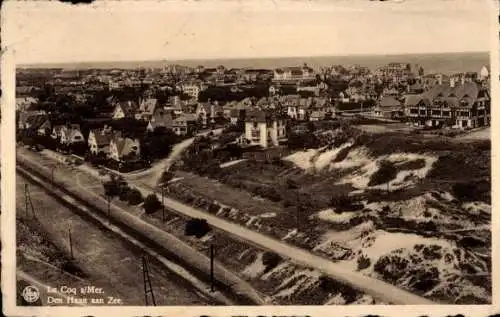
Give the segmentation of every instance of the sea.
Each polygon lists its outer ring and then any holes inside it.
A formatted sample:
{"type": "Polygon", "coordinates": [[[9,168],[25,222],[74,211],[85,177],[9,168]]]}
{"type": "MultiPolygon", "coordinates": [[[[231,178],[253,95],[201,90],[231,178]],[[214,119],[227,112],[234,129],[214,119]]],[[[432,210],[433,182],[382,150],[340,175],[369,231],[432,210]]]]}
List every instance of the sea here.
{"type": "Polygon", "coordinates": [[[194,67],[201,65],[208,68],[215,67],[222,65],[229,69],[234,68],[272,69],[282,67],[307,65],[315,69],[337,65],[359,65],[374,69],[392,62],[408,63],[421,65],[427,73],[439,73],[450,74],[462,72],[479,72],[483,65],[489,68],[490,62],[489,52],[467,52],[465,53],[442,53],[420,54],[378,55],[356,55],[334,56],[294,57],[270,58],[220,59],[153,60],[145,61],[87,62],[77,63],[20,65],[21,68],[53,68],[76,69],[110,69],[114,68],[118,69],[151,68],[160,68],[167,65],[172,64],[194,67]]]}

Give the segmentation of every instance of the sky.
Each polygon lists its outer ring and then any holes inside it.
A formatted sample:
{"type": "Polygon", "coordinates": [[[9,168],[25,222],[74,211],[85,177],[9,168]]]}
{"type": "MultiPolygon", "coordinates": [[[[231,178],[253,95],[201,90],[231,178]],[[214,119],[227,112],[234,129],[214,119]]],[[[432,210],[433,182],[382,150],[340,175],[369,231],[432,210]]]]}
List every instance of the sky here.
{"type": "Polygon", "coordinates": [[[73,5],[56,2],[31,1],[27,2],[6,2],[2,7],[2,45],[15,49],[16,64],[56,63],[102,61],[163,60],[227,58],[277,57],[418,53],[488,51],[490,41],[490,7],[485,0],[411,0],[392,2],[381,2],[364,0],[308,1],[253,0],[239,1],[174,1],[169,2],[129,1],[96,2],[91,5],[73,5]]]}

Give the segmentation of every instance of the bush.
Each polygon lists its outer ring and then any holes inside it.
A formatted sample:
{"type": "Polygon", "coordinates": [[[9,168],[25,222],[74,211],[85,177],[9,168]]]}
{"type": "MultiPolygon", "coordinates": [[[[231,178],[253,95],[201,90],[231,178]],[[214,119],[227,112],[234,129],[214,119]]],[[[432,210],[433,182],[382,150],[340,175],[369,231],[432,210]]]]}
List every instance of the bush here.
{"type": "Polygon", "coordinates": [[[127,196],[127,200],[130,205],[137,205],[143,202],[143,197],[140,191],[134,188],[134,189],[129,190],[127,196]]]}
{"type": "Polygon", "coordinates": [[[365,255],[361,255],[357,260],[357,267],[358,271],[365,269],[369,267],[370,267],[371,263],[370,258],[366,257],[365,255]]]}
{"type": "Polygon", "coordinates": [[[202,219],[196,218],[195,219],[191,219],[187,221],[185,228],[185,235],[188,236],[195,236],[196,238],[200,238],[207,234],[207,233],[211,231],[211,228],[206,219],[202,219]]]}
{"type": "Polygon", "coordinates": [[[345,195],[342,195],[338,196],[334,196],[330,201],[330,203],[331,207],[335,208],[335,212],[340,214],[341,213],[345,211],[352,211],[362,207],[362,205],[360,204],[355,203],[354,199],[352,197],[345,195]]]}
{"type": "Polygon", "coordinates": [[[128,194],[130,191],[131,190],[129,186],[127,185],[120,188],[119,199],[122,201],[127,201],[128,194]]]}
{"type": "Polygon", "coordinates": [[[378,170],[372,175],[368,184],[368,186],[376,186],[382,184],[387,183],[396,177],[397,173],[397,170],[394,164],[394,163],[387,161],[382,161],[378,170]]]}
{"type": "Polygon", "coordinates": [[[105,195],[112,198],[115,197],[119,196],[121,191],[121,185],[117,178],[112,178],[111,180],[103,183],[104,191],[105,191],[105,195]]]}
{"type": "Polygon", "coordinates": [[[155,194],[149,194],[144,201],[143,207],[146,213],[146,214],[150,214],[154,213],[162,208],[162,205],[155,194]]]}
{"type": "Polygon", "coordinates": [[[172,172],[166,171],[164,171],[161,177],[160,182],[165,184],[172,180],[174,178],[174,174],[172,172]]]}
{"type": "Polygon", "coordinates": [[[282,257],[279,255],[275,253],[271,252],[265,252],[262,256],[262,262],[265,267],[265,272],[268,272],[273,269],[282,261],[282,257]]]}
{"type": "Polygon", "coordinates": [[[379,258],[379,259],[374,266],[374,271],[381,275],[383,279],[394,284],[399,278],[403,277],[409,264],[408,260],[407,260],[396,255],[387,255],[379,258]]]}
{"type": "Polygon", "coordinates": [[[479,182],[468,182],[466,183],[457,183],[452,186],[452,190],[454,195],[458,200],[463,201],[474,201],[483,200],[484,193],[491,190],[491,185],[487,184],[483,184],[479,182]]]}

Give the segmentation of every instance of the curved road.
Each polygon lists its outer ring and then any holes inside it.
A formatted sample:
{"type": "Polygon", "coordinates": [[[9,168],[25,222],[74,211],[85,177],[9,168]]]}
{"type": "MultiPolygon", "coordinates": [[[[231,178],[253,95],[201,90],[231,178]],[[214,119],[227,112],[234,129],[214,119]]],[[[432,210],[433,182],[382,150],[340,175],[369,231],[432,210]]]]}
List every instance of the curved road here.
{"type": "MultiPolygon", "coordinates": [[[[241,240],[246,241],[261,248],[272,251],[299,264],[316,269],[338,281],[342,282],[355,288],[362,292],[367,293],[380,300],[387,303],[398,304],[433,305],[437,303],[419,296],[383,281],[366,276],[359,272],[353,271],[329,260],[313,254],[308,251],[246,228],[237,224],[230,222],[208,213],[184,204],[168,197],[164,197],[165,205],[171,210],[189,217],[196,218],[204,218],[212,226],[216,228],[229,233],[233,236],[241,240]]],[[[136,182],[132,183],[145,197],[153,192],[149,186],[144,186],[143,183],[136,182]]],[[[161,202],[161,194],[157,193],[156,194],[161,202]]],[[[160,229],[155,227],[155,231],[160,229]]],[[[128,214],[127,218],[132,215],[128,214]]]]}

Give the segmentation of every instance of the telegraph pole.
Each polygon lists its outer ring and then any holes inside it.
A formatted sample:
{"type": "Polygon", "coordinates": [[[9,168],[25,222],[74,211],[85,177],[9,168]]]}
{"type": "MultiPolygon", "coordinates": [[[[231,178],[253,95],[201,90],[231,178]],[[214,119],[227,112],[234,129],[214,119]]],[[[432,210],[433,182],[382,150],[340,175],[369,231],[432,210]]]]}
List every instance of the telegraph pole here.
{"type": "Polygon", "coordinates": [[[29,213],[29,209],[31,209],[31,215],[33,219],[37,217],[36,216],[33,204],[31,198],[29,190],[29,186],[28,183],[25,183],[25,210],[26,216],[28,219],[29,213]]]}
{"type": "Polygon", "coordinates": [[[145,302],[147,307],[149,305],[148,294],[152,295],[151,296],[153,306],[156,306],[155,298],[154,295],[149,274],[149,270],[147,260],[145,255],[144,254],[142,258],[143,278],[144,291],[145,297],[145,302]]]}
{"type": "Polygon", "coordinates": [[[56,168],[56,166],[53,166],[51,169],[51,177],[52,185],[54,188],[54,172],[56,168]]]}
{"type": "Polygon", "coordinates": [[[71,228],[68,228],[68,236],[70,248],[70,253],[71,259],[74,259],[73,250],[72,241],[71,228]]]}
{"type": "Polygon", "coordinates": [[[165,211],[164,194],[164,187],[162,183],[161,186],[161,194],[162,202],[161,200],[162,204],[162,221],[165,222],[165,211]]]}
{"type": "Polygon", "coordinates": [[[111,198],[110,196],[106,196],[107,200],[107,207],[108,213],[108,217],[110,217],[110,206],[111,198]]]}
{"type": "Polygon", "coordinates": [[[214,292],[214,247],[213,242],[210,246],[210,269],[211,287],[211,292],[214,292]]]}

